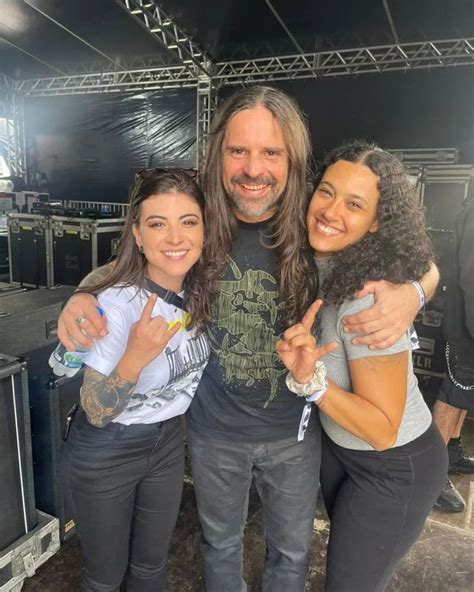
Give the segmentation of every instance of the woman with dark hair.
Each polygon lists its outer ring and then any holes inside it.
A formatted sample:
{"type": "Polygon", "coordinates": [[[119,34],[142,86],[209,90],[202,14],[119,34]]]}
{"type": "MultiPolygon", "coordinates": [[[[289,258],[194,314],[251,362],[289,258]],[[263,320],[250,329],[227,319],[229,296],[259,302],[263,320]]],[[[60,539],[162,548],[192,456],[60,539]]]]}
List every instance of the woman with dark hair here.
{"type": "Polygon", "coordinates": [[[357,299],[353,296],[370,280],[385,280],[395,283],[416,282],[429,268],[433,253],[416,195],[400,162],[392,155],[369,143],[356,141],[338,148],[330,153],[318,175],[316,188],[307,213],[309,241],[315,252],[320,284],[319,293],[324,302],[315,321],[322,300],[315,301],[299,323],[287,330],[276,349],[290,372],[286,380],[291,391],[307,398],[308,414],[314,402],[319,408],[323,432],[321,488],[331,523],[327,560],[326,590],[333,592],[378,592],[384,589],[396,565],[415,541],[443,485],[447,466],[446,450],[420,392],[412,367],[410,338],[407,334],[385,350],[372,350],[365,346],[354,346],[344,330],[343,317],[372,306],[373,294],[357,299]]]}
{"type": "Polygon", "coordinates": [[[105,281],[86,290],[98,295],[98,302],[108,321],[108,335],[95,343],[85,360],[86,368],[81,394],[81,410],[72,427],[65,453],[66,475],[73,505],[74,518],[81,541],[85,566],[81,588],[83,592],[118,592],[128,566],[128,592],[156,592],[165,590],[167,553],[179,509],[184,473],[183,437],[180,418],[189,406],[208,358],[209,348],[203,332],[212,296],[206,284],[207,269],[204,238],[203,195],[191,176],[180,169],[150,172],[139,177],[132,191],[129,212],[116,259],[105,281]],[[183,306],[183,289],[186,297],[186,312],[183,306]]]}

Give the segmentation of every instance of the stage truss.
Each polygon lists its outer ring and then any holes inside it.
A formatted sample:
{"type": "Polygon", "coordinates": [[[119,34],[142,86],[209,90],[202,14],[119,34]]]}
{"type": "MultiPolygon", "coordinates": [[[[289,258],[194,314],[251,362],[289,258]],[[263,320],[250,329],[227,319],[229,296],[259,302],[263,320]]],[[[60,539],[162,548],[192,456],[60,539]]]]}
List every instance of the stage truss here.
{"type": "Polygon", "coordinates": [[[292,79],[333,77],[426,69],[474,65],[474,38],[455,39],[357,48],[225,62],[212,63],[206,61],[202,70],[196,71],[188,65],[168,66],[130,70],[80,74],[20,81],[17,86],[17,91],[24,95],[38,96],[68,94],[111,92],[133,92],[151,90],[166,90],[172,88],[198,87],[201,75],[207,76],[215,87],[230,85],[241,85],[292,79]]]}
{"type": "MultiPolygon", "coordinates": [[[[152,0],[114,0],[124,10],[167,50],[176,64],[151,67],[139,61],[136,67],[97,72],[83,66],[77,71],[55,77],[17,81],[12,81],[6,77],[0,78],[0,90],[22,96],[49,96],[100,93],[132,93],[185,88],[195,88],[197,97],[197,167],[201,164],[207,135],[213,111],[216,107],[218,90],[221,86],[240,85],[296,79],[353,76],[382,73],[393,71],[405,71],[474,65],[474,38],[464,38],[418,42],[335,50],[213,63],[200,47],[179,28],[168,14],[152,0]]],[[[16,106],[13,110],[15,117],[13,133],[15,149],[12,153],[16,170],[24,170],[24,145],[22,125],[18,120],[20,112],[16,106]]],[[[16,105],[22,101],[16,99],[16,105]]]]}

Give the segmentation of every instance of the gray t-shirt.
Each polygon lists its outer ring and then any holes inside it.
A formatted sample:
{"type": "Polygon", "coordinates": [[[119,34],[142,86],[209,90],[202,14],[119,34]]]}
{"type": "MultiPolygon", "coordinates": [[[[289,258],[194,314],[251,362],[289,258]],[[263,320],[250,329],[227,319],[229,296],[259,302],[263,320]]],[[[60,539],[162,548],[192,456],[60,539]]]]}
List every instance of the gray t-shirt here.
{"type": "MultiPolygon", "coordinates": [[[[411,351],[409,335],[402,336],[393,346],[380,350],[370,350],[366,345],[353,345],[350,341],[354,338],[354,334],[346,334],[343,330],[342,318],[368,308],[374,303],[374,296],[370,294],[364,298],[347,301],[338,307],[334,305],[326,305],[321,310],[320,343],[337,342],[338,347],[324,358],[329,378],[340,387],[345,390],[352,392],[351,380],[348,361],[368,357],[393,354],[405,351],[411,351]]],[[[432,421],[431,414],[421,394],[416,377],[413,371],[412,359],[410,354],[407,375],[407,399],[396,442],[391,447],[397,447],[405,444],[417,438],[427,430],[432,421]]],[[[345,448],[360,450],[374,450],[371,445],[341,427],[321,411],[320,416],[323,428],[332,441],[345,448]]],[[[327,265],[318,259],[317,263],[320,270],[327,265]]]]}

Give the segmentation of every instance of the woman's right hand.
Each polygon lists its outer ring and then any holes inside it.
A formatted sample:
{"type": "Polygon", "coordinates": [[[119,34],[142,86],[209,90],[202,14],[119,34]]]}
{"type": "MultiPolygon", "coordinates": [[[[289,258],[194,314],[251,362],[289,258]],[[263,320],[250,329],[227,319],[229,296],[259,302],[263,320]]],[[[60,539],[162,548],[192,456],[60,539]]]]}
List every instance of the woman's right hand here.
{"type": "Polygon", "coordinates": [[[323,346],[319,346],[311,332],[317,314],[322,304],[322,300],[317,299],[309,308],[300,322],[285,331],[281,340],[277,341],[276,346],[276,350],[284,364],[298,383],[304,384],[310,381],[314,373],[314,365],[318,361],[325,355],[334,350],[338,346],[334,341],[323,346]]]}
{"type": "Polygon", "coordinates": [[[138,321],[132,324],[129,334],[126,350],[117,367],[121,378],[133,380],[137,380],[142,369],[162,353],[169,341],[178,333],[182,326],[178,320],[170,327],[167,321],[161,316],[152,317],[153,309],[157,299],[157,294],[152,294],[149,298],[138,321]]]}
{"type": "Polygon", "coordinates": [[[58,323],[58,337],[61,342],[68,350],[73,351],[80,345],[88,349],[92,347],[94,339],[99,339],[107,334],[107,322],[104,316],[100,316],[97,308],[98,304],[97,300],[92,294],[86,293],[79,293],[73,295],[68,301],[59,318],[58,323]]]}

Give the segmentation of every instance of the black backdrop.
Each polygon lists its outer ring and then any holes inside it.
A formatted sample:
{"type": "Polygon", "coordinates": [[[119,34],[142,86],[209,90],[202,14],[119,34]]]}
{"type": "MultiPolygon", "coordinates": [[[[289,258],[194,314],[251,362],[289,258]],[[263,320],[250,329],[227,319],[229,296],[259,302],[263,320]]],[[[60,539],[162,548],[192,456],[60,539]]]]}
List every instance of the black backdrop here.
{"type": "Polygon", "coordinates": [[[100,201],[121,202],[127,201],[128,189],[133,180],[133,173],[146,168],[177,165],[189,167],[195,164],[196,95],[193,89],[176,92],[138,94],[133,96],[113,94],[28,98],[25,107],[25,121],[28,176],[33,180],[38,172],[46,174],[50,192],[54,198],[100,201]]]}
{"type": "MultiPolygon", "coordinates": [[[[30,173],[41,172],[46,173],[52,195],[57,198],[109,201],[127,201],[127,189],[133,178],[133,172],[148,167],[177,165],[187,167],[195,165],[196,93],[192,88],[177,91],[159,92],[132,96],[114,95],[98,95],[28,98],[26,105],[26,125],[28,169],[30,173]]],[[[375,140],[385,148],[460,148],[462,163],[474,163],[474,70],[470,67],[458,67],[335,78],[309,79],[282,82],[277,85],[295,97],[309,118],[315,157],[319,158],[325,150],[348,138],[359,137],[375,140]]],[[[234,88],[224,88],[220,93],[224,97],[233,92],[234,88]]]]}

